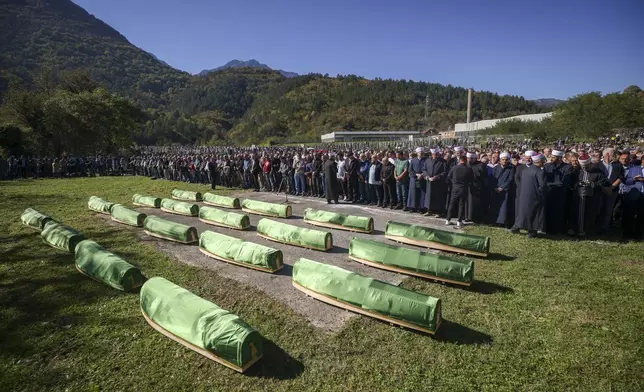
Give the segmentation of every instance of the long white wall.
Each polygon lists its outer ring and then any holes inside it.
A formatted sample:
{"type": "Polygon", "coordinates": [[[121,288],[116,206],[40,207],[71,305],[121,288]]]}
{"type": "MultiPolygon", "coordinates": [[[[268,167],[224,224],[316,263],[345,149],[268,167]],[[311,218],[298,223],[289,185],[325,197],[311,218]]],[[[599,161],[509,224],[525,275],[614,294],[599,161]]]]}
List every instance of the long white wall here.
{"type": "Polygon", "coordinates": [[[478,131],[493,127],[498,123],[502,121],[516,120],[527,121],[540,122],[547,118],[550,118],[554,112],[550,112],[548,113],[530,114],[514,116],[500,119],[484,120],[468,123],[461,123],[455,124],[454,129],[455,133],[464,132],[469,132],[478,131]]]}

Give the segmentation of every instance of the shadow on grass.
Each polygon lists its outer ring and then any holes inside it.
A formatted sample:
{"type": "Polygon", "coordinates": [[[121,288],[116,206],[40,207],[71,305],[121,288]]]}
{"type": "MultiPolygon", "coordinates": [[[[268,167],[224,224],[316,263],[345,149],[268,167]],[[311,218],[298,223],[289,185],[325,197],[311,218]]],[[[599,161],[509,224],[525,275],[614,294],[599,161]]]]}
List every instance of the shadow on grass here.
{"type": "Polygon", "coordinates": [[[74,304],[86,305],[91,304],[107,295],[126,295],[94,281],[75,271],[58,276],[40,279],[23,278],[7,283],[0,284],[0,309],[6,310],[9,316],[0,319],[0,345],[5,353],[21,356],[29,355],[34,349],[31,344],[26,342],[25,336],[27,332],[30,336],[46,334],[52,329],[63,328],[67,325],[81,323],[82,319],[71,315],[61,316],[66,308],[74,304]]]}
{"type": "Polygon", "coordinates": [[[280,380],[284,380],[295,379],[304,371],[304,367],[303,363],[289,355],[289,354],[273,342],[265,338],[264,343],[264,356],[259,362],[250,367],[245,374],[252,377],[272,378],[280,380]]]}
{"type": "Polygon", "coordinates": [[[439,329],[433,337],[436,340],[449,343],[466,345],[479,344],[491,344],[493,340],[492,336],[479,331],[474,330],[457,323],[446,320],[443,320],[439,329]]]}
{"type": "Polygon", "coordinates": [[[495,253],[489,253],[489,255],[485,258],[480,258],[480,260],[497,261],[512,261],[518,258],[516,257],[518,256],[503,255],[505,254],[495,253]]]}
{"type": "Polygon", "coordinates": [[[494,283],[490,282],[480,281],[476,280],[469,286],[464,286],[452,285],[458,287],[466,291],[478,293],[488,295],[486,294],[503,293],[513,293],[514,291],[512,288],[494,283]]]}

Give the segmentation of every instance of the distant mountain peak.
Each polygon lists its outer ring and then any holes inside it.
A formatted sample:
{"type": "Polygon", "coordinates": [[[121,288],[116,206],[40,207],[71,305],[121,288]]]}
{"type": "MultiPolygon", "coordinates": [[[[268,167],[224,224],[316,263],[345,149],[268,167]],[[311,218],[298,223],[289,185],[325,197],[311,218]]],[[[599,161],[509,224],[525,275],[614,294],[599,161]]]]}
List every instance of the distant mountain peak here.
{"type": "MultiPolygon", "coordinates": [[[[235,59],[230,61],[224,65],[213,69],[205,69],[198,73],[199,76],[203,76],[209,73],[218,71],[224,69],[232,68],[249,67],[261,68],[270,70],[274,70],[266,64],[261,63],[255,59],[251,59],[247,61],[237,60],[239,59],[235,59]]],[[[298,76],[298,74],[293,72],[286,71],[279,69],[277,71],[283,76],[289,78],[298,76]]]]}

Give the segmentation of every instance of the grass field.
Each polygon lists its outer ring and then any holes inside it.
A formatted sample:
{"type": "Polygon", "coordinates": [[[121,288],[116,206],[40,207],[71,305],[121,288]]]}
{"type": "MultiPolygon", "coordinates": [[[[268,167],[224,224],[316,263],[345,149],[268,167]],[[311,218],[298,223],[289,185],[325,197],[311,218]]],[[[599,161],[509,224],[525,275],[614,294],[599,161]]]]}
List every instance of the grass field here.
{"type": "MultiPolygon", "coordinates": [[[[401,286],[442,298],[445,322],[435,338],[364,317],[356,317],[337,335],[319,331],[290,309],[259,292],[205,270],[187,266],[161,253],[153,244],[141,241],[133,228],[110,226],[87,209],[87,198],[94,194],[114,202],[129,203],[133,193],[167,195],[180,184],[137,177],[0,182],[0,390],[5,391],[136,391],[212,390],[217,391],[322,391],[341,390],[364,391],[532,391],[644,391],[644,244],[533,240],[485,227],[471,229],[473,233],[490,235],[493,257],[475,262],[477,283],[470,290],[409,278],[401,286]],[[29,206],[50,214],[141,267],[148,276],[162,276],[239,315],[268,339],[264,359],[242,376],[187,349],[155,332],[141,316],[137,294],[123,294],[80,275],[74,268],[73,256],[44,245],[36,232],[20,224],[20,213],[29,206]]],[[[205,191],[204,187],[181,184],[180,188],[205,191]]]]}

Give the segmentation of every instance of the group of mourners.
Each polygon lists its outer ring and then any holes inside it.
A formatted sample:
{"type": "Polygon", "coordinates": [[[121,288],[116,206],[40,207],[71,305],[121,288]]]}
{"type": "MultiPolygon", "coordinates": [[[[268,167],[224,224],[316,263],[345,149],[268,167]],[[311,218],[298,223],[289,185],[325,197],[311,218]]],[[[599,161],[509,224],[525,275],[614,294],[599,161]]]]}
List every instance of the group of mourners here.
{"type": "Polygon", "coordinates": [[[30,178],[61,178],[95,176],[121,175],[129,173],[130,171],[128,158],[113,156],[70,156],[64,155],[59,157],[18,155],[19,156],[9,156],[6,160],[0,155],[0,180],[6,180],[30,178]]]}
{"type": "MultiPolygon", "coordinates": [[[[325,198],[328,203],[349,202],[407,211],[445,219],[445,223],[459,228],[468,223],[482,223],[502,226],[515,234],[524,228],[530,237],[546,234],[567,234],[581,237],[609,234],[615,221],[621,221],[622,235],[628,239],[641,238],[644,231],[644,167],[640,148],[605,148],[599,151],[598,146],[556,143],[554,149],[530,150],[534,143],[503,144],[495,141],[486,145],[425,148],[371,148],[365,144],[355,146],[327,145],[316,148],[292,147],[202,147],[196,148],[146,147],[129,156],[82,156],[54,158],[11,157],[7,160],[0,159],[0,177],[4,179],[34,177],[68,177],[90,175],[138,175],[177,181],[209,184],[213,189],[217,186],[238,187],[260,191],[284,192],[292,195],[325,198]]],[[[607,139],[600,144],[604,146],[618,141],[607,139]]]]}
{"type": "MultiPolygon", "coordinates": [[[[315,153],[296,155],[292,158],[293,178],[286,177],[286,191],[296,195],[324,196],[328,203],[343,201],[413,212],[444,218],[447,225],[455,224],[459,228],[468,222],[500,225],[514,233],[526,230],[530,238],[543,234],[567,234],[581,237],[609,234],[615,220],[621,220],[623,236],[628,239],[640,239],[644,229],[644,168],[641,151],[616,151],[610,147],[601,152],[569,151],[546,148],[541,151],[528,150],[521,154],[505,152],[480,153],[458,146],[452,149],[417,148],[408,155],[403,151],[315,153]]],[[[275,160],[268,155],[259,159],[259,166],[270,169],[258,177],[257,183],[278,183],[270,180],[271,167],[289,167],[289,159],[284,157],[275,160]]]]}

